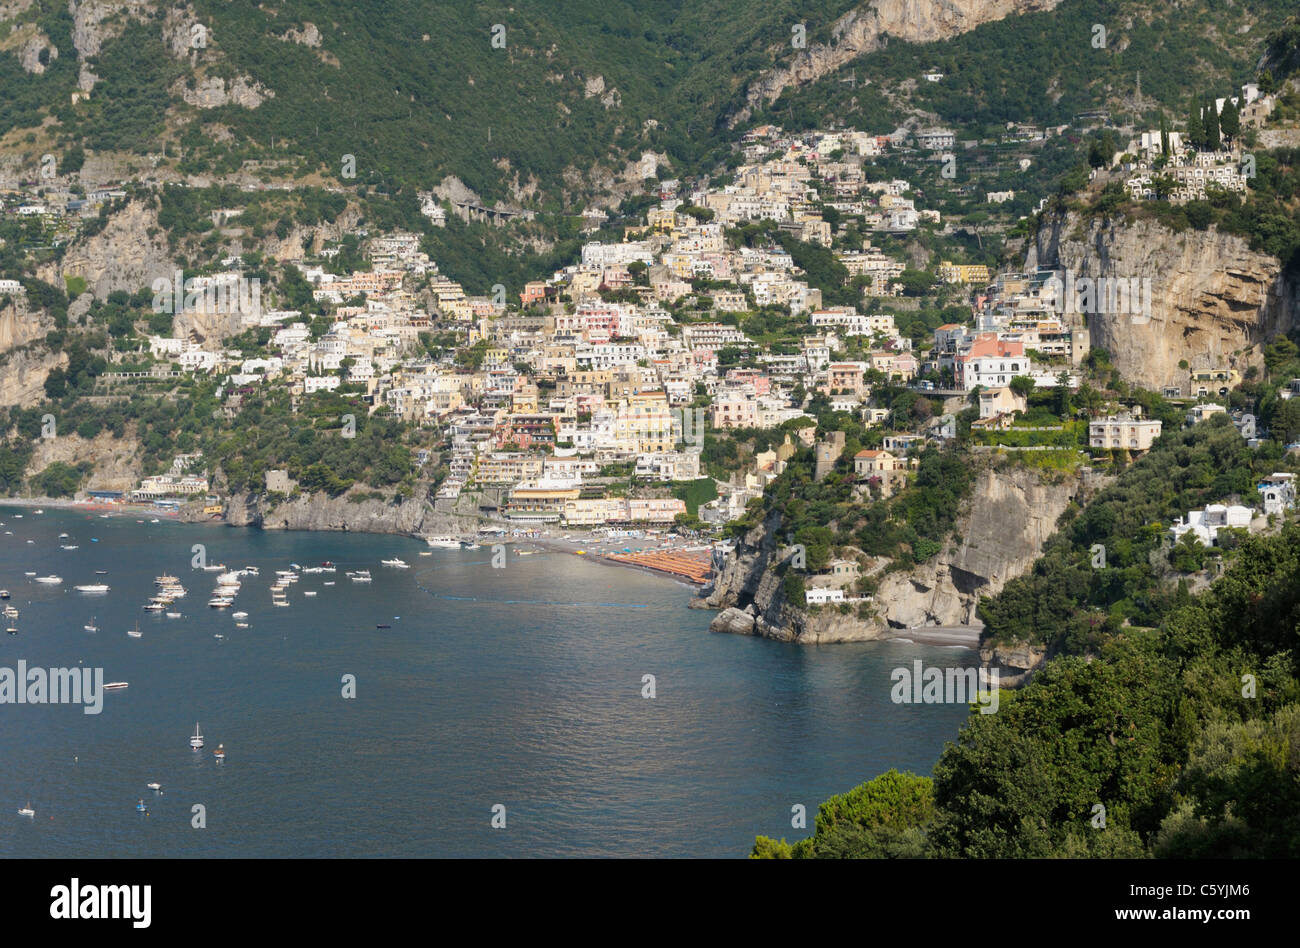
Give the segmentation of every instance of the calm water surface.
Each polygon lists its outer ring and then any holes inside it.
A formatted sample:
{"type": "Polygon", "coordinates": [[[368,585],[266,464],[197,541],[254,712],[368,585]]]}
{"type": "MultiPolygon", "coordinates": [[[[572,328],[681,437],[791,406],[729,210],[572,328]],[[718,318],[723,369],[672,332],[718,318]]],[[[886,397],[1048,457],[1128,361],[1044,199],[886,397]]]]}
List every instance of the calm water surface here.
{"type": "Polygon", "coordinates": [[[491,569],[489,550],[433,550],[409,538],[352,534],[288,533],[102,518],[85,512],[0,507],[0,582],[21,612],[17,636],[0,636],[0,667],[102,666],[105,681],[129,681],[128,690],[108,693],[97,717],[76,706],[0,705],[0,855],[85,857],[596,856],[744,856],[758,833],[795,839],[808,833],[789,828],[792,803],[815,804],[893,766],[926,774],[968,713],[965,707],[891,704],[889,670],[919,658],[928,665],[969,665],[971,651],[896,643],[804,647],[707,632],[713,613],[686,609],[691,590],[659,577],[557,554],[511,557],[507,569],[491,569]],[[228,612],[206,607],[217,574],[190,569],[193,544],[205,544],[209,562],[258,567],[228,612]],[[188,591],[175,620],[141,610],[163,571],[178,575],[188,591]],[[274,608],[269,590],[276,569],[335,561],[338,573],[305,575],[289,589],[290,608],[274,608]],[[76,594],[73,584],[110,583],[107,595],[76,594]],[[25,571],[63,576],[59,587],[36,585],[25,571]],[[354,585],[344,570],[369,568],[374,582],[354,585]],[[208,746],[194,753],[187,742],[199,722],[208,746]],[[205,806],[207,828],[191,828],[193,805],[205,806]],[[506,829],[490,826],[495,804],[505,805],[506,829]],[[656,698],[641,697],[644,675],[655,675],[656,698]],[[345,675],[356,676],[356,698],[342,697],[345,675]],[[406,571],[379,565],[395,555],[411,564],[406,571]],[[248,611],[248,629],[237,629],[230,611],[248,611]],[[221,765],[211,755],[219,741],[228,753],[221,765]],[[30,800],[35,819],[15,813],[30,800]],[[99,633],[82,630],[94,615],[99,633]]]}

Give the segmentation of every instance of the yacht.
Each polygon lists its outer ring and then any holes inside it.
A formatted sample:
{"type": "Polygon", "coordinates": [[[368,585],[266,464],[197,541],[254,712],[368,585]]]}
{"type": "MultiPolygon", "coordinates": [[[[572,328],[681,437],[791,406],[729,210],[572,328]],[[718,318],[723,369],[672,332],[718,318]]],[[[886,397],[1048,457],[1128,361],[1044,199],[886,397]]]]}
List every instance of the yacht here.
{"type": "Polygon", "coordinates": [[[230,597],[217,595],[209,600],[208,605],[213,608],[228,608],[233,604],[233,600],[230,597]]]}
{"type": "Polygon", "coordinates": [[[162,586],[172,586],[181,584],[178,577],[167,574],[163,574],[155,578],[155,585],[162,586]]]}
{"type": "Polygon", "coordinates": [[[191,737],[189,742],[191,747],[196,750],[201,749],[204,745],[204,740],[198,724],[196,722],[196,729],[194,735],[191,737]]]}
{"type": "Polygon", "coordinates": [[[255,576],[255,577],[260,575],[260,572],[258,568],[254,566],[245,566],[242,571],[248,575],[255,576]]]}
{"type": "Polygon", "coordinates": [[[161,612],[166,611],[168,604],[168,600],[158,599],[154,599],[143,607],[146,611],[157,612],[161,612]]]}
{"type": "Polygon", "coordinates": [[[203,570],[209,572],[223,572],[227,571],[227,566],[224,564],[213,564],[211,565],[206,565],[202,567],[203,570]]]}
{"type": "Polygon", "coordinates": [[[399,558],[393,558],[380,560],[383,565],[402,569],[409,568],[409,566],[406,562],[399,558]]]}
{"type": "Polygon", "coordinates": [[[109,592],[110,588],[107,584],[87,584],[85,585],[75,585],[73,590],[84,593],[105,593],[109,592]]]}
{"type": "Polygon", "coordinates": [[[432,536],[426,537],[426,541],[429,546],[439,548],[459,549],[461,545],[459,538],[452,536],[432,536]]]}
{"type": "Polygon", "coordinates": [[[35,577],[35,582],[50,585],[62,584],[62,578],[56,575],[52,575],[35,577]]]}

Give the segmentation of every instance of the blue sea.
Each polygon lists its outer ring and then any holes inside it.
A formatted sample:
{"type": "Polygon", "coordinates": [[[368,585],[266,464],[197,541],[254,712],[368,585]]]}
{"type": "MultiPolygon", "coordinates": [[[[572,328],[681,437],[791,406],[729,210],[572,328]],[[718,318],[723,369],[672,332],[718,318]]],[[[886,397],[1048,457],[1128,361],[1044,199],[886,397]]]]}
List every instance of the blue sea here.
{"type": "Polygon", "coordinates": [[[968,714],[966,706],[892,704],[890,671],[919,659],[929,665],[970,665],[971,651],[894,642],[808,647],[708,632],[713,613],[687,609],[692,590],[667,578],[554,553],[509,557],[506,569],[492,569],[490,550],[432,550],[411,538],[341,533],[291,533],[102,517],[83,511],[0,507],[0,586],[11,592],[19,634],[0,636],[0,667],[102,667],[105,681],[128,681],[130,688],[106,694],[102,714],[86,715],[79,705],[0,705],[0,857],[744,857],[758,834],[796,839],[810,834],[817,803],[893,767],[927,774],[968,714]],[[207,607],[217,574],[192,568],[193,545],[203,543],[208,563],[258,567],[227,612],[207,607]],[[142,610],[160,573],[177,575],[188,591],[176,620],[142,610]],[[289,608],[272,607],[274,571],[336,562],[338,573],[305,575],[288,589],[289,608]],[[790,827],[794,804],[807,806],[809,830],[790,827]],[[109,583],[107,595],[74,593],[74,584],[109,583]],[[26,571],[62,576],[59,587],[36,585],[26,571]],[[369,568],[374,582],[355,585],[344,572],[369,568]],[[188,745],[197,723],[207,743],[200,752],[188,745]],[[405,571],[379,564],[394,555],[411,564],[405,571]],[[247,611],[248,629],[237,628],[231,612],[247,611]],[[355,697],[344,697],[346,675],[355,677],[355,697]],[[34,819],[16,814],[30,802],[34,819]]]}

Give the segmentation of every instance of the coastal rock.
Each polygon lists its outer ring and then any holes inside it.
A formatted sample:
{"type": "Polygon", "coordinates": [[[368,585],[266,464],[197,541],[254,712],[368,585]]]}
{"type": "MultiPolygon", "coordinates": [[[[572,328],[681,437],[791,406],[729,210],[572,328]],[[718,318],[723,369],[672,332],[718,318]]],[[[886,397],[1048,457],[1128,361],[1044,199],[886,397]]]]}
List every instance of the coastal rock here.
{"type": "Polygon", "coordinates": [[[1047,652],[1045,648],[1021,643],[1011,646],[998,646],[980,649],[980,660],[983,665],[999,667],[1001,684],[1005,687],[1012,687],[1022,684],[1047,662],[1047,652]]]}
{"type": "Polygon", "coordinates": [[[742,609],[754,614],[752,635],[809,644],[875,640],[895,630],[928,626],[978,626],[975,610],[981,597],[997,594],[1009,580],[1029,570],[1068,504],[1104,484],[1104,479],[1062,475],[1053,480],[1029,468],[982,469],[956,523],[954,536],[932,560],[908,570],[883,571],[889,561],[877,560],[871,571],[882,573],[874,599],[869,603],[808,607],[786,601],[777,540],[783,521],[778,511],[738,540],[713,582],[692,605],[725,610],[710,628],[723,632],[745,623],[732,613],[742,609]]]}
{"type": "Polygon", "coordinates": [[[748,612],[734,607],[730,607],[724,610],[710,622],[710,631],[746,635],[755,634],[755,617],[748,612]]]}

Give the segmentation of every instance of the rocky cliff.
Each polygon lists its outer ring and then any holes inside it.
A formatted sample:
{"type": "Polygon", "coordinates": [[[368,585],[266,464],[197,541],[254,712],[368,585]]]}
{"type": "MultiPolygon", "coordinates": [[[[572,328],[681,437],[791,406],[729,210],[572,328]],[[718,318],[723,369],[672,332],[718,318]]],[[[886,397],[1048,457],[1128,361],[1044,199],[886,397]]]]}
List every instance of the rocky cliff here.
{"type": "Polygon", "coordinates": [[[89,288],[100,300],[116,289],[133,293],[160,277],[170,280],[177,265],[172,261],[164,234],[158,226],[156,211],[141,201],[133,201],[111,217],[101,233],[72,244],[62,261],[46,264],[39,269],[38,276],[47,282],[62,287],[64,276],[79,276],[85,279],[89,288]]]}
{"type": "Polygon", "coordinates": [[[1300,309],[1300,287],[1283,273],[1277,258],[1251,250],[1244,239],[1210,229],[1203,231],[1189,229],[1177,234],[1151,220],[1084,220],[1074,213],[1045,215],[1035,239],[1027,251],[1026,269],[1032,271],[1038,266],[1069,270],[1076,278],[1151,279],[1150,320],[1142,314],[1097,313],[1086,316],[1092,345],[1106,349],[1125,378],[1151,389],[1187,383],[1188,371],[1179,367],[1180,360],[1192,368],[1234,367],[1240,372],[1261,361],[1260,345],[1295,327],[1300,309]]]}
{"type": "MultiPolygon", "coordinates": [[[[267,529],[359,532],[406,534],[418,533],[431,534],[472,532],[479,525],[475,518],[455,516],[433,511],[423,499],[410,499],[395,503],[387,499],[367,499],[357,502],[350,498],[366,494],[369,490],[359,490],[336,497],[319,494],[302,494],[269,507],[263,496],[244,493],[233,493],[225,503],[224,523],[234,526],[252,526],[267,529]]],[[[195,522],[211,519],[202,512],[202,503],[186,506],[182,513],[182,519],[195,522]]]]}
{"type": "Polygon", "coordinates": [[[835,605],[809,610],[786,602],[778,567],[781,555],[777,539],[783,521],[778,511],[740,540],[713,582],[692,605],[723,610],[710,626],[715,631],[750,634],[809,644],[872,640],[891,629],[979,624],[974,612],[980,597],[996,594],[1009,580],[1029,570],[1068,504],[1096,488],[1075,475],[1052,481],[1029,469],[1009,467],[1004,470],[983,469],[957,521],[955,533],[934,560],[907,570],[882,571],[889,561],[877,561],[871,569],[881,576],[873,604],[875,615],[860,619],[854,605],[845,615],[835,605]]]}
{"type": "MultiPolygon", "coordinates": [[[[1014,15],[1053,10],[1062,0],[871,0],[841,17],[832,27],[832,43],[814,45],[795,53],[788,66],[763,73],[747,90],[749,108],[775,100],[787,86],[808,84],[834,72],[857,57],[882,48],[890,39],[916,43],[933,42],[948,39],[974,29],[980,25],[1014,15]]],[[[743,121],[750,114],[747,108],[735,121],[743,121]]]]}

